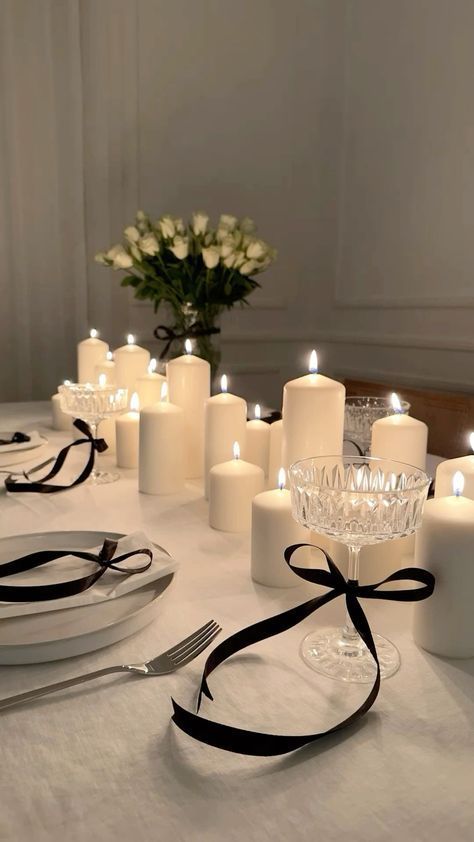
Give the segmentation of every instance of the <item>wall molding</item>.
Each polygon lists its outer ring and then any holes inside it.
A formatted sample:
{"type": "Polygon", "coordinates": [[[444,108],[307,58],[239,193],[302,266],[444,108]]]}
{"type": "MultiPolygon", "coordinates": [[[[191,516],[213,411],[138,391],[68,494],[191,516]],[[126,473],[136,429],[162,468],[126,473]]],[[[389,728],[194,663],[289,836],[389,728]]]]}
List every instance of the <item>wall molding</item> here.
{"type": "Polygon", "coordinates": [[[348,378],[360,380],[366,380],[369,382],[384,382],[395,383],[412,387],[419,387],[423,389],[431,389],[439,391],[443,390],[450,391],[460,391],[472,393],[473,389],[472,382],[468,382],[463,380],[443,380],[438,377],[429,375],[418,375],[406,372],[396,373],[387,370],[371,369],[369,373],[361,368],[348,368],[344,366],[337,366],[337,374],[342,378],[348,378]]]}
{"type": "Polygon", "coordinates": [[[355,345],[365,345],[385,347],[417,348],[431,350],[444,350],[450,352],[474,352],[474,340],[439,337],[427,337],[394,335],[376,336],[378,335],[365,336],[357,333],[325,331],[316,330],[312,333],[296,333],[261,332],[255,334],[233,331],[227,331],[221,335],[221,342],[225,344],[236,343],[258,344],[265,343],[315,343],[319,342],[355,345]]]}
{"type": "Polygon", "coordinates": [[[351,299],[343,296],[338,289],[338,278],[336,281],[336,291],[333,300],[334,306],[338,309],[435,309],[443,308],[454,309],[474,308],[474,296],[446,296],[430,298],[426,297],[412,297],[390,298],[370,296],[351,299]]]}

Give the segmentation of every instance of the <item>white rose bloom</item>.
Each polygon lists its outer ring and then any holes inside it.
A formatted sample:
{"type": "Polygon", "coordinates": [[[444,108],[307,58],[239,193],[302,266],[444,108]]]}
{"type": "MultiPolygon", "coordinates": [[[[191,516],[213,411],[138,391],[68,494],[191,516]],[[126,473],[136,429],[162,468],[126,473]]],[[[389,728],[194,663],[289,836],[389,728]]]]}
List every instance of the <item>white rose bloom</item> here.
{"type": "Polygon", "coordinates": [[[248,245],[246,252],[248,258],[254,260],[258,260],[264,257],[267,251],[267,247],[265,243],[261,240],[255,240],[248,245]]]}
{"type": "Polygon", "coordinates": [[[203,260],[205,264],[208,269],[212,269],[216,267],[219,262],[220,254],[218,246],[211,246],[202,249],[202,254],[203,260]]]}
{"type": "Polygon", "coordinates": [[[229,232],[233,231],[237,225],[238,221],[237,217],[227,214],[222,214],[220,217],[218,226],[223,228],[227,228],[229,232]]]}
{"type": "Polygon", "coordinates": [[[171,216],[163,216],[159,221],[159,226],[163,237],[168,238],[173,238],[176,232],[175,227],[174,221],[171,216]]]}
{"type": "Polygon", "coordinates": [[[95,255],[94,260],[99,263],[103,265],[109,265],[109,260],[104,252],[100,252],[95,255]]]}
{"type": "Polygon", "coordinates": [[[154,234],[149,233],[141,238],[138,244],[141,251],[145,254],[151,256],[155,255],[159,250],[159,245],[157,240],[154,234]]]}
{"type": "Polygon", "coordinates": [[[142,254],[140,250],[136,244],[132,243],[130,246],[130,252],[137,262],[141,262],[142,258],[142,254]]]}
{"type": "Polygon", "coordinates": [[[107,253],[107,258],[112,261],[114,269],[123,269],[130,268],[133,264],[132,258],[125,250],[122,245],[116,245],[110,249],[107,253]]]}
{"type": "Polygon", "coordinates": [[[233,268],[235,264],[235,262],[236,256],[234,252],[228,256],[223,259],[223,264],[228,268],[233,268]]]}
{"type": "Polygon", "coordinates": [[[247,260],[239,269],[240,273],[247,276],[251,274],[255,271],[258,266],[257,262],[254,260],[247,260]]]}
{"type": "Polygon", "coordinates": [[[246,262],[246,257],[244,252],[240,252],[236,253],[234,261],[233,268],[238,269],[246,262]]]}
{"type": "Polygon", "coordinates": [[[197,236],[202,235],[206,233],[207,227],[209,220],[209,216],[204,212],[200,211],[192,214],[192,227],[193,233],[197,236]]]}
{"type": "Polygon", "coordinates": [[[185,233],[185,226],[182,218],[174,218],[173,220],[175,227],[176,233],[181,235],[185,233]]]}
{"type": "Polygon", "coordinates": [[[173,245],[168,246],[178,260],[182,260],[186,258],[188,254],[188,241],[185,237],[176,236],[173,245]]]}
{"type": "Polygon", "coordinates": [[[220,248],[220,254],[222,258],[228,258],[235,250],[235,245],[234,238],[229,235],[222,241],[220,248]]]}
{"type": "Polygon", "coordinates": [[[148,218],[145,212],[141,210],[138,210],[136,214],[136,220],[140,222],[144,222],[148,220],[148,218]]]}
{"type": "Polygon", "coordinates": [[[130,226],[125,229],[124,234],[125,238],[131,243],[137,243],[140,237],[140,233],[135,226],[130,226]]]}
{"type": "Polygon", "coordinates": [[[252,234],[255,232],[256,228],[254,221],[248,217],[244,217],[241,221],[239,225],[241,231],[245,234],[252,234]]]}
{"type": "Polygon", "coordinates": [[[225,238],[229,236],[230,232],[228,228],[225,226],[221,226],[220,223],[216,231],[216,238],[217,242],[222,242],[225,238]]]}

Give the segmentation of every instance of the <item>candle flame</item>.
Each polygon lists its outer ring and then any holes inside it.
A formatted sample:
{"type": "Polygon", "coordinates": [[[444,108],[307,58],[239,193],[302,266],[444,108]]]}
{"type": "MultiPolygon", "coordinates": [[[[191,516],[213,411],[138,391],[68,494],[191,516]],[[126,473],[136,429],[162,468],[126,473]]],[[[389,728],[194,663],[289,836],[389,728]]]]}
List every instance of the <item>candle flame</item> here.
{"type": "Polygon", "coordinates": [[[157,360],[154,358],[152,358],[148,366],[148,373],[151,374],[155,372],[157,367],[157,360]]]}
{"type": "Polygon", "coordinates": [[[164,381],[161,386],[160,400],[163,402],[167,401],[168,397],[168,385],[167,381],[164,381]]]}
{"type": "Polygon", "coordinates": [[[105,387],[107,383],[107,378],[105,373],[101,373],[98,379],[99,387],[105,387]]]}
{"type": "Polygon", "coordinates": [[[233,444],[233,456],[235,460],[239,460],[240,458],[240,446],[237,440],[233,444]]]}
{"type": "Polygon", "coordinates": [[[127,335],[127,344],[130,345],[134,344],[135,343],[135,339],[134,335],[130,333],[130,334],[127,335]]]}
{"type": "Polygon", "coordinates": [[[131,411],[139,412],[140,404],[138,393],[134,392],[131,397],[130,403],[130,407],[131,411]]]}
{"type": "Polygon", "coordinates": [[[63,382],[63,385],[68,386],[72,385],[71,384],[71,380],[67,379],[66,378],[63,382]]]}
{"type": "Polygon", "coordinates": [[[469,441],[471,449],[474,451],[474,432],[472,432],[469,437],[469,441]]]}
{"type": "Polygon", "coordinates": [[[310,373],[317,373],[318,371],[318,360],[317,353],[315,349],[313,349],[310,355],[309,364],[308,368],[310,373]]]}
{"type": "Polygon", "coordinates": [[[460,471],[456,471],[453,477],[452,484],[453,494],[458,497],[463,493],[465,481],[463,473],[460,471]]]}
{"type": "Polygon", "coordinates": [[[278,478],[278,487],[281,491],[285,488],[286,482],[286,473],[284,468],[283,467],[279,469],[278,478]]]}
{"type": "Polygon", "coordinates": [[[220,384],[222,393],[227,393],[228,387],[228,379],[226,374],[223,374],[221,378],[220,384]]]}
{"type": "Polygon", "coordinates": [[[188,337],[185,341],[185,350],[188,355],[192,354],[193,346],[192,347],[192,342],[188,337]]]}
{"type": "Polygon", "coordinates": [[[91,329],[89,334],[90,336],[90,338],[97,338],[98,336],[99,335],[97,330],[95,329],[91,329]]]}
{"type": "Polygon", "coordinates": [[[393,392],[390,399],[394,413],[400,413],[402,412],[402,408],[400,400],[397,394],[398,393],[393,392]]]}
{"type": "Polygon", "coordinates": [[[112,361],[113,359],[113,353],[110,351],[109,350],[106,354],[106,357],[107,361],[112,361]]]}
{"type": "Polygon", "coordinates": [[[256,403],[255,406],[254,415],[255,419],[260,420],[261,418],[261,409],[260,404],[256,403]]]}

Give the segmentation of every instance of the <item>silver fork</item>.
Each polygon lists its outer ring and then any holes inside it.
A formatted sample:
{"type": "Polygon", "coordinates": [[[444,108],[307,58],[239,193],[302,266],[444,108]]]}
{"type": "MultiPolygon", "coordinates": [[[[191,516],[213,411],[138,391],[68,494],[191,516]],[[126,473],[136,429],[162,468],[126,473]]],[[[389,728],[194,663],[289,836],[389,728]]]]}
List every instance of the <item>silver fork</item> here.
{"type": "Polygon", "coordinates": [[[221,631],[221,627],[214,621],[210,621],[168,650],[149,661],[141,664],[120,665],[108,667],[52,684],[6,698],[0,701],[0,710],[35,699],[39,697],[113,673],[125,672],[147,676],[156,676],[171,673],[188,664],[204,651],[221,631]]]}

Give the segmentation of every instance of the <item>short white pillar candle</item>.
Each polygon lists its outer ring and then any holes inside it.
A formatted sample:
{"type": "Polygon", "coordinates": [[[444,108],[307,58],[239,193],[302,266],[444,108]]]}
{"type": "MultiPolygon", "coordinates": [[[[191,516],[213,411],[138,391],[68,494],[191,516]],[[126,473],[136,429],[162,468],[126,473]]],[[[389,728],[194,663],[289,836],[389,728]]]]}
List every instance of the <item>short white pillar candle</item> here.
{"type": "Polygon", "coordinates": [[[106,355],[106,359],[96,365],[94,375],[94,383],[98,383],[101,375],[105,375],[107,385],[115,385],[115,363],[113,359],[113,355],[111,351],[108,351],[106,355]]]}
{"type": "Polygon", "coordinates": [[[345,399],[345,388],[341,383],[326,377],[318,373],[317,353],[313,350],[310,357],[309,374],[286,383],[284,387],[282,416],[283,424],[282,457],[283,466],[287,469],[295,462],[302,459],[320,455],[336,455],[342,453],[345,399]]]}
{"type": "Polygon", "coordinates": [[[204,451],[205,457],[204,467],[205,473],[205,498],[209,497],[209,472],[214,465],[226,462],[232,451],[233,442],[238,441],[244,449],[246,430],[247,405],[244,399],[227,392],[228,382],[226,374],[221,376],[221,393],[206,399],[204,411],[205,425],[205,447],[204,451]]]}
{"type": "Polygon", "coordinates": [[[184,455],[183,450],[184,428],[184,414],[182,408],[167,402],[167,382],[162,383],[160,402],[143,408],[140,413],[139,432],[139,491],[146,494],[159,495],[178,493],[184,486],[184,455]]]}
{"type": "Polygon", "coordinates": [[[137,393],[133,393],[131,398],[130,407],[130,411],[119,416],[116,420],[116,442],[117,466],[124,468],[135,468],[138,466],[139,450],[139,402],[137,393]]]}
{"type": "Polygon", "coordinates": [[[462,496],[463,475],[458,471],[453,478],[454,495],[428,500],[424,508],[422,524],[416,536],[415,565],[433,573],[436,579],[434,593],[429,599],[416,603],[414,613],[413,635],[416,643],[432,653],[447,657],[460,658],[474,657],[474,613],[472,607],[472,597],[474,590],[474,501],[462,496]]]}
{"type": "Polygon", "coordinates": [[[290,492],[285,487],[285,471],[281,468],[278,488],[261,493],[254,497],[252,504],[251,563],[251,576],[254,581],[267,586],[280,587],[293,587],[301,584],[301,579],[290,570],[284,558],[284,550],[292,544],[309,542],[307,531],[292,518],[291,497],[290,492]]]}
{"type": "MultiPolygon", "coordinates": [[[[98,426],[98,437],[104,439],[108,446],[103,455],[108,456],[114,455],[116,452],[116,419],[112,417],[101,420],[98,426]]],[[[101,458],[102,454],[98,454],[98,458],[101,458]]]]}
{"type": "MultiPolygon", "coordinates": [[[[63,412],[61,405],[61,399],[59,393],[57,393],[51,397],[52,427],[58,431],[63,431],[72,432],[73,426],[73,420],[72,416],[63,412]]],[[[70,381],[66,381],[63,382],[66,386],[70,381]]]]}
{"type": "Polygon", "coordinates": [[[135,389],[136,380],[147,372],[147,368],[150,361],[150,354],[146,349],[135,344],[135,337],[130,333],[127,338],[127,344],[118,348],[115,352],[115,373],[116,385],[120,388],[127,388],[129,405],[131,401],[131,397],[135,389]]]}
{"type": "MultiPolygon", "coordinates": [[[[451,494],[453,477],[457,471],[462,472],[465,482],[463,496],[468,498],[474,501],[474,454],[443,461],[439,464],[436,471],[435,490],[435,497],[444,497],[451,494]]],[[[474,433],[471,433],[469,439],[471,448],[474,452],[474,433]]]]}
{"type": "Polygon", "coordinates": [[[279,470],[282,464],[282,429],[283,423],[281,419],[270,424],[269,464],[268,471],[268,485],[270,488],[274,488],[278,481],[279,470]]]}
{"type": "MultiPolygon", "coordinates": [[[[371,448],[371,456],[403,462],[421,469],[425,470],[428,438],[428,428],[425,423],[400,412],[395,412],[395,414],[379,419],[372,425],[371,448]]],[[[396,395],[394,394],[391,399],[395,401],[396,395]]]]}
{"type": "Polygon", "coordinates": [[[78,382],[82,384],[98,382],[95,377],[95,366],[105,360],[109,347],[107,343],[98,338],[98,330],[91,329],[89,338],[78,343],[77,348],[77,356],[78,382]]]}
{"type": "Polygon", "coordinates": [[[266,477],[268,475],[269,467],[270,429],[270,424],[261,419],[261,408],[257,402],[254,412],[254,419],[250,420],[246,423],[246,431],[243,452],[245,460],[262,468],[266,477]]]}
{"type": "Polygon", "coordinates": [[[167,365],[167,377],[170,402],[182,408],[184,413],[184,425],[185,431],[183,444],[185,455],[185,478],[197,478],[203,476],[204,466],[204,405],[210,394],[210,366],[208,362],[192,354],[192,343],[188,338],[185,343],[186,354],[169,361],[167,365]]]}
{"type": "Polygon", "coordinates": [[[162,375],[156,372],[156,359],[150,359],[147,373],[142,375],[136,380],[135,389],[139,397],[140,405],[141,409],[152,405],[160,401],[162,384],[166,382],[166,378],[162,375]]]}
{"type": "Polygon", "coordinates": [[[249,531],[251,527],[252,501],[255,496],[264,490],[264,474],[262,469],[240,459],[240,449],[237,442],[234,442],[234,459],[214,466],[210,470],[209,510],[209,525],[215,529],[227,532],[242,532],[249,531]]]}

